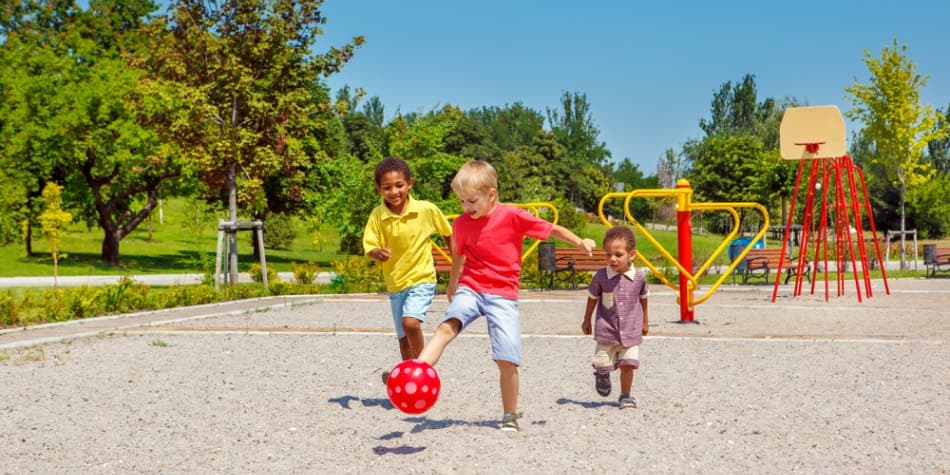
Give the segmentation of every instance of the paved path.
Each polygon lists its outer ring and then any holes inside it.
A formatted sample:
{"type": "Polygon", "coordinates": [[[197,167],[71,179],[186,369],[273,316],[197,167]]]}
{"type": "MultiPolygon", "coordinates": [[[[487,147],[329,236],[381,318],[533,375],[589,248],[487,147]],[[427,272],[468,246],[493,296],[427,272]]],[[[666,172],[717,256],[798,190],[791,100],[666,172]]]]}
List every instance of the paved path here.
{"type": "MultiPolygon", "coordinates": [[[[204,278],[203,274],[189,273],[191,274],[157,274],[137,275],[61,276],[55,279],[57,285],[65,287],[92,286],[110,285],[117,283],[124,277],[131,277],[136,281],[150,285],[162,286],[181,285],[191,285],[200,284],[204,278]]],[[[31,277],[0,277],[0,288],[33,287],[53,287],[54,281],[53,277],[39,276],[31,277]]],[[[332,273],[322,272],[317,275],[316,283],[328,283],[332,277],[332,273]]],[[[248,273],[241,273],[237,278],[240,283],[254,282],[248,273]]],[[[293,273],[283,272],[277,274],[283,281],[294,281],[293,273]]]]}

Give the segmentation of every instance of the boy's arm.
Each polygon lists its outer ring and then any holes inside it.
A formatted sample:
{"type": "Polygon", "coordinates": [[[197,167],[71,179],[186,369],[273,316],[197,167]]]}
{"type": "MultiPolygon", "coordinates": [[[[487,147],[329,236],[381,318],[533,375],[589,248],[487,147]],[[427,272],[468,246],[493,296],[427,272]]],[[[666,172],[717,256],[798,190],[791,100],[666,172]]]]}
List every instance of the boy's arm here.
{"type": "Polygon", "coordinates": [[[369,258],[380,261],[385,261],[389,259],[391,250],[382,246],[382,237],[377,227],[373,216],[371,216],[367,222],[364,231],[362,242],[364,250],[364,255],[369,258]]]}
{"type": "Polygon", "coordinates": [[[592,315],[598,301],[598,299],[592,297],[588,297],[587,303],[585,311],[584,318],[582,324],[582,330],[585,335],[590,335],[592,332],[592,323],[591,321],[592,315]]]}
{"type": "Polygon", "coordinates": [[[646,296],[640,298],[640,302],[642,307],[643,319],[643,328],[642,335],[645,336],[649,333],[648,305],[648,300],[646,296]]]}
{"type": "Polygon", "coordinates": [[[558,239],[568,243],[578,248],[583,249],[590,255],[596,246],[594,240],[587,238],[581,238],[565,227],[556,224],[552,226],[550,235],[558,239]]]}
{"type": "Polygon", "coordinates": [[[455,253],[453,248],[452,259],[452,265],[450,270],[449,281],[447,287],[447,296],[450,303],[457,289],[461,272],[464,262],[464,256],[455,253]]]}

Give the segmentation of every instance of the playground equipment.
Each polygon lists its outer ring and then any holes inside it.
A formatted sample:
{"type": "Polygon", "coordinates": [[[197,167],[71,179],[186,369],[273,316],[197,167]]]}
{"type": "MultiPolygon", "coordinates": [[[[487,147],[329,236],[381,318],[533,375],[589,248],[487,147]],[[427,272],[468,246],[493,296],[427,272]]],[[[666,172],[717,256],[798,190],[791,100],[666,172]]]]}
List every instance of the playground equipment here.
{"type": "Polygon", "coordinates": [[[679,284],[673,284],[664,276],[663,272],[658,269],[637,250],[636,255],[664,284],[675,290],[679,290],[678,302],[680,306],[681,323],[695,323],[694,306],[710,298],[724,281],[728,278],[757,242],[761,240],[769,228],[769,218],[767,210],[761,204],[748,202],[693,203],[691,199],[693,190],[686,179],[679,179],[675,189],[642,189],[629,192],[615,192],[604,195],[599,202],[598,213],[601,220],[608,227],[613,225],[604,215],[604,203],[614,199],[624,199],[623,209],[626,219],[651,243],[658,249],[663,257],[679,270],[679,284]],[[672,197],[676,199],[677,219],[678,257],[674,258],[630,213],[629,202],[635,197],[642,198],[667,198],[672,197]],[[691,215],[692,210],[711,211],[726,211],[732,216],[734,225],[723,241],[697,270],[693,268],[691,215]],[[699,298],[694,298],[694,293],[698,286],[698,281],[709,269],[719,255],[727,251],[740,229],[740,219],[736,209],[749,208],[760,212],[763,217],[762,225],[753,238],[749,240],[728,267],[708,290],[699,298]]]}
{"type": "MultiPolygon", "coordinates": [[[[796,199],[800,195],[802,178],[807,175],[798,255],[799,264],[792,296],[801,296],[803,275],[807,266],[801,265],[807,257],[812,237],[815,233],[811,285],[811,293],[814,294],[819,268],[823,270],[825,277],[825,301],[829,299],[828,269],[834,267],[837,274],[837,296],[844,295],[846,273],[849,263],[855,283],[858,301],[862,301],[861,278],[867,298],[873,296],[867,250],[861,218],[867,219],[876,256],[881,268],[885,291],[889,294],[886,272],[869,201],[863,172],[846,153],[845,128],[840,112],[836,106],[790,107],[785,111],[780,127],[780,151],[783,159],[799,161],[797,174],[781,248],[781,257],[777,273],[781,273],[781,262],[787,254],[789,234],[795,214],[796,199]],[[833,246],[833,266],[829,263],[829,246],[833,246]],[[832,225],[833,235],[828,233],[829,221],[832,225]],[[816,206],[820,217],[815,220],[816,206]],[[862,216],[862,208],[867,214],[862,216]]],[[[776,280],[771,300],[776,301],[779,282],[776,280]]]]}

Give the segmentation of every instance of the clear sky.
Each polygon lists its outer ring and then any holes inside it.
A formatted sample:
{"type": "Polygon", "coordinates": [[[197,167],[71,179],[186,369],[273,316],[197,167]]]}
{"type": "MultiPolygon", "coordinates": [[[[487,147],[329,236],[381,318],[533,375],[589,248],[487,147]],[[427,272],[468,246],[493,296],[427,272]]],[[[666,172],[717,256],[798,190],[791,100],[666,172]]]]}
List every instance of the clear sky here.
{"type": "MultiPolygon", "coordinates": [[[[950,0],[789,1],[669,1],[665,2],[526,0],[326,0],[322,10],[328,20],[316,50],[341,44],[360,34],[367,40],[343,71],[327,80],[334,91],[345,84],[367,90],[367,97],[378,96],[385,106],[387,121],[397,112],[422,112],[450,103],[463,109],[521,103],[544,114],[548,108],[558,108],[563,91],[585,93],[591,106],[593,120],[614,159],[631,158],[645,174],[655,174],[657,160],[668,147],[678,151],[687,139],[701,137],[698,120],[708,117],[713,93],[726,81],[738,82],[746,73],[755,75],[759,99],[793,97],[808,105],[836,105],[843,112],[851,106],[843,89],[857,80],[867,85],[869,76],[863,60],[865,49],[876,57],[897,38],[920,73],[931,77],[922,91],[922,103],[946,110],[950,98],[950,0]]],[[[857,125],[848,123],[848,136],[857,125]]]]}

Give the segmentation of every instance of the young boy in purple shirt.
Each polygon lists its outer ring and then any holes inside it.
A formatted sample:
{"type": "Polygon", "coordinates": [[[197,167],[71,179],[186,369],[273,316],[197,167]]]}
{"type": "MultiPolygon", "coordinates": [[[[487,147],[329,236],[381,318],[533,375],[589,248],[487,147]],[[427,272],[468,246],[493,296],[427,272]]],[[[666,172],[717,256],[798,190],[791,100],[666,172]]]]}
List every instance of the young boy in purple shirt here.
{"type": "Polygon", "coordinates": [[[634,372],[639,366],[639,346],[649,330],[647,303],[648,290],[645,274],[632,266],[632,260],[635,254],[636,244],[633,232],[628,227],[614,226],[606,232],[603,243],[606,254],[606,267],[596,272],[588,289],[589,295],[581,330],[587,335],[594,334],[596,346],[592,362],[595,372],[595,388],[600,396],[608,396],[611,391],[610,371],[620,368],[621,393],[618,404],[620,409],[637,407],[636,400],[631,394],[634,372]],[[596,321],[592,328],[591,318],[596,307],[596,321]]]}

